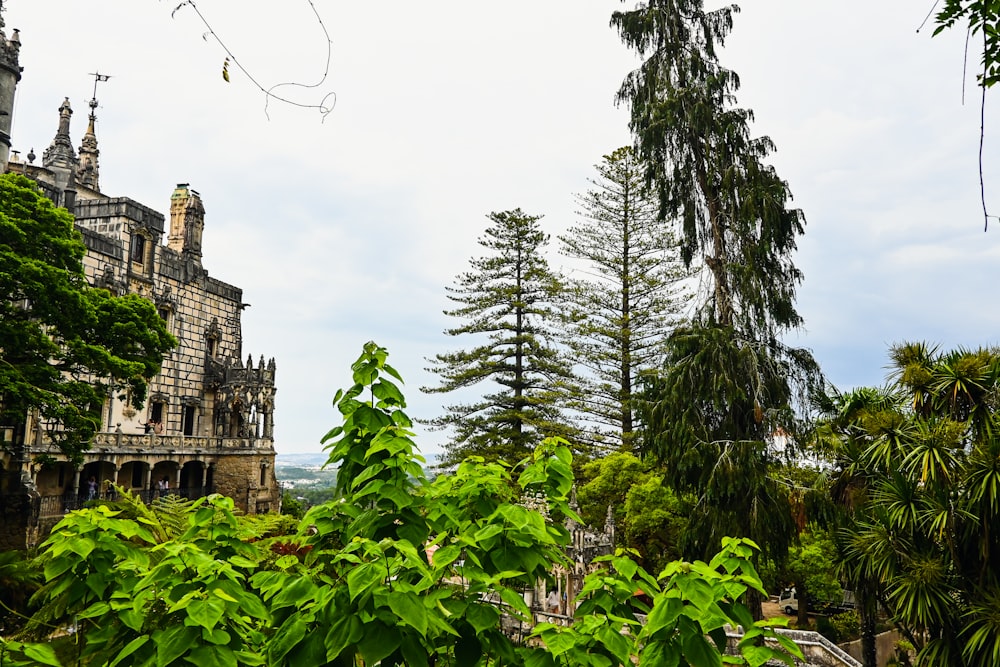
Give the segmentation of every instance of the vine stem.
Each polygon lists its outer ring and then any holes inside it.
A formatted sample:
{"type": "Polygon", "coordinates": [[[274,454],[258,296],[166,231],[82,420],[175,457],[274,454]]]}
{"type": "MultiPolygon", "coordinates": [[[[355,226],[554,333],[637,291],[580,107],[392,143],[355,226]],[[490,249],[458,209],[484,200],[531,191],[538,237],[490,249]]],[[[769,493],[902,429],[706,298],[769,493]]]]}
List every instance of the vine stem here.
{"type": "Polygon", "coordinates": [[[335,108],[337,99],[336,93],[332,91],[326,94],[318,104],[308,104],[295,101],[283,96],[275,94],[274,90],[283,86],[294,86],[304,88],[317,88],[325,83],[328,77],[332,55],[332,41],[328,30],[312,0],[306,0],[316,18],[325,37],[327,51],[324,71],[320,80],[314,84],[305,84],[294,82],[281,82],[266,89],[247,69],[219,36],[209,22],[201,12],[194,0],[185,0],[174,8],[171,16],[184,7],[189,6],[193,10],[207,30],[204,37],[211,36],[219,45],[227,55],[227,60],[231,61],[265,96],[264,112],[269,121],[268,106],[271,99],[300,108],[315,109],[319,111],[322,117],[322,123],[335,108]]]}

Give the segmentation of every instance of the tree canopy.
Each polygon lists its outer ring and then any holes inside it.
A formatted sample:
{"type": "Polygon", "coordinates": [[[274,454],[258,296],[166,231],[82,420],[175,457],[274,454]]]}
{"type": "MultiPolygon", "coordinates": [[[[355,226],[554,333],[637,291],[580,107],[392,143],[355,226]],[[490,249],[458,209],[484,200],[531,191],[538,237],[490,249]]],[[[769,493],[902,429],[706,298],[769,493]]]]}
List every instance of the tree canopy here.
{"type": "Polygon", "coordinates": [[[820,432],[835,465],[834,494],[846,511],[845,521],[838,535],[843,573],[861,596],[862,610],[881,605],[917,650],[917,665],[952,667],[1000,662],[1000,625],[997,620],[1000,580],[995,564],[1000,554],[1000,444],[997,413],[1000,394],[1000,353],[995,349],[963,349],[940,351],[923,343],[905,343],[892,347],[891,383],[884,388],[860,388],[836,397],[835,409],[820,432]]]}
{"type": "Polygon", "coordinates": [[[559,237],[563,255],[584,262],[574,277],[568,279],[564,297],[568,322],[562,339],[581,371],[570,404],[588,422],[581,427],[580,437],[588,439],[594,450],[605,453],[614,449],[635,450],[640,432],[637,403],[642,373],[658,368],[664,359],[664,337],[680,320],[686,294],[679,282],[687,275],[681,265],[672,225],[658,217],[656,202],[645,187],[644,170],[631,147],[621,147],[596,164],[597,177],[591,180],[592,188],[577,196],[579,221],[559,237]]]}
{"type": "Polygon", "coordinates": [[[540,228],[539,219],[518,209],[489,214],[491,225],[478,242],[489,254],[470,260],[471,270],[457,276],[457,286],[447,288],[449,298],[459,306],[445,313],[466,322],[445,332],[451,336],[470,336],[479,341],[469,349],[435,355],[429,369],[443,380],[438,387],[423,389],[429,392],[451,392],[488,382],[498,387],[475,402],[448,406],[446,414],[431,421],[434,427],[452,429],[453,437],[447,448],[449,461],[455,463],[472,454],[513,462],[522,459],[543,437],[567,433],[558,405],[565,381],[571,377],[569,365],[555,346],[555,305],[561,285],[542,254],[549,237],[540,228]]]}
{"type": "Polygon", "coordinates": [[[37,410],[51,437],[71,459],[79,455],[100,425],[101,409],[110,391],[128,397],[136,407],[143,405],[148,380],[159,371],[163,355],[177,344],[151,302],[136,295],[116,296],[87,284],[82,262],[86,249],[69,213],[42,196],[35,184],[21,175],[0,175],[0,309],[0,422],[22,426],[29,411],[37,410]]]}

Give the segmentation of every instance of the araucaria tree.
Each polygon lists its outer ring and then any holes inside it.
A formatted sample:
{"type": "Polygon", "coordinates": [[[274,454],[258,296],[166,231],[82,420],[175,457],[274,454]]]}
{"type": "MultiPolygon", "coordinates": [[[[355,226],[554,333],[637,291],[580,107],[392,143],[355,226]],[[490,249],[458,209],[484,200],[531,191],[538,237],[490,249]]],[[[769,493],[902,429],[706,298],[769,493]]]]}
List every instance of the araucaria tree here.
{"type": "Polygon", "coordinates": [[[638,433],[636,398],[641,373],[663,365],[665,334],[678,324],[683,294],[679,281],[687,274],[680,262],[673,226],[659,218],[656,200],[648,195],[643,170],[630,146],[621,148],[603,157],[589,191],[577,196],[581,221],[560,238],[563,255],[585,262],[580,272],[583,277],[569,280],[565,294],[567,324],[564,341],[575,362],[585,369],[572,396],[571,405],[592,425],[581,429],[581,436],[598,452],[636,449],[638,433]]]}
{"type": "Polygon", "coordinates": [[[662,217],[677,217],[681,224],[681,254],[687,264],[702,271],[704,292],[698,317],[670,337],[667,364],[651,397],[655,404],[648,417],[645,448],[667,463],[668,481],[678,490],[699,496],[687,541],[688,553],[705,553],[719,543],[720,535],[745,535],[757,540],[768,557],[781,559],[794,532],[784,491],[768,476],[772,453],[767,443],[781,431],[794,434],[796,398],[819,373],[810,353],[783,345],[779,336],[802,322],[794,306],[795,289],[802,277],[790,258],[805,224],[800,210],[789,208],[789,187],[764,160],[774,148],[769,138],[750,135],[751,111],[734,106],[738,75],[720,65],[717,52],[732,27],[733,6],[706,12],[702,0],[650,0],[634,10],[614,13],[612,21],[625,43],[646,59],[624,82],[618,98],[631,107],[631,125],[639,155],[656,190],[662,217]]]}
{"type": "Polygon", "coordinates": [[[438,393],[454,391],[487,382],[497,387],[474,403],[448,406],[446,414],[431,421],[435,427],[452,429],[453,438],[447,447],[448,460],[455,463],[472,454],[512,462],[522,459],[544,437],[567,433],[557,404],[564,384],[570,376],[570,369],[553,344],[554,303],[561,286],[542,253],[549,237],[540,229],[539,216],[531,216],[518,209],[489,214],[492,224],[478,242],[490,253],[470,261],[471,270],[458,276],[456,286],[448,288],[448,297],[459,306],[445,313],[466,322],[445,332],[450,336],[473,335],[483,341],[470,349],[436,355],[430,369],[441,377],[441,386],[423,390],[438,393]]]}
{"type": "MultiPolygon", "coordinates": [[[[128,395],[137,407],[144,401],[148,379],[159,371],[163,355],[177,344],[151,302],[134,295],[120,297],[87,285],[82,261],[86,250],[79,233],[74,229],[72,216],[42,196],[34,183],[22,176],[0,175],[0,423],[23,426],[29,411],[36,411],[52,438],[71,459],[78,456],[100,425],[101,408],[110,391],[128,395]]],[[[14,442],[23,442],[23,433],[15,433],[14,442]]]]}

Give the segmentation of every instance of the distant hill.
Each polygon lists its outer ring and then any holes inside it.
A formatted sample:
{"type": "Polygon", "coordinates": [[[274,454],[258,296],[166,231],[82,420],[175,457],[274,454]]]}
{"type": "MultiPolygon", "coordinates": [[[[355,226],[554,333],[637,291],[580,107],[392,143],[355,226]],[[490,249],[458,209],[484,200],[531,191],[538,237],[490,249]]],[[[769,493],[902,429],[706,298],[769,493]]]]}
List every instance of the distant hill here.
{"type": "Polygon", "coordinates": [[[328,454],[321,452],[306,452],[282,453],[278,452],[276,455],[275,464],[276,468],[292,466],[299,467],[320,467],[326,463],[328,459],[328,454]]]}
{"type": "MultiPolygon", "coordinates": [[[[335,484],[337,471],[333,468],[322,469],[328,458],[328,454],[320,452],[296,452],[283,454],[279,452],[276,456],[275,463],[275,474],[282,487],[288,490],[303,490],[311,488],[326,488],[335,484]]],[[[425,469],[430,475],[432,467],[437,464],[437,455],[432,454],[427,457],[425,469]]]]}

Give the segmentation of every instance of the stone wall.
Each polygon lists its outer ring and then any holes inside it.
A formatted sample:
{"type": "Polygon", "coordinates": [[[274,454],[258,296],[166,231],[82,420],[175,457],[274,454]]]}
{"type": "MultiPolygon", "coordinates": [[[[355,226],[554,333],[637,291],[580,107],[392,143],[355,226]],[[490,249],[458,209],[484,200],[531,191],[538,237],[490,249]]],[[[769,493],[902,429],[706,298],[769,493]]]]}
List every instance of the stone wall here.
{"type": "MultiPolygon", "coordinates": [[[[899,640],[899,634],[895,629],[878,634],[876,638],[876,658],[878,667],[884,667],[895,654],[895,649],[896,645],[899,640]]],[[[861,640],[854,641],[839,645],[847,652],[860,662],[862,658],[861,640]]]]}
{"type": "MultiPolygon", "coordinates": [[[[804,662],[796,660],[797,665],[804,667],[862,667],[862,664],[842,649],[815,631],[806,631],[781,628],[775,628],[776,632],[794,642],[802,651],[805,658],[804,662]]],[[[734,653],[736,645],[743,636],[742,628],[732,629],[727,626],[727,636],[729,644],[729,652],[734,653]]]]}
{"type": "Polygon", "coordinates": [[[24,549],[27,543],[27,536],[29,520],[33,516],[32,507],[32,498],[26,490],[18,493],[0,494],[0,520],[4,529],[0,531],[0,551],[24,549]]]}

